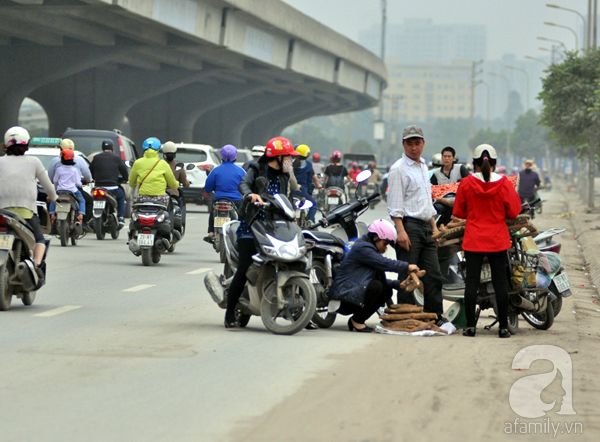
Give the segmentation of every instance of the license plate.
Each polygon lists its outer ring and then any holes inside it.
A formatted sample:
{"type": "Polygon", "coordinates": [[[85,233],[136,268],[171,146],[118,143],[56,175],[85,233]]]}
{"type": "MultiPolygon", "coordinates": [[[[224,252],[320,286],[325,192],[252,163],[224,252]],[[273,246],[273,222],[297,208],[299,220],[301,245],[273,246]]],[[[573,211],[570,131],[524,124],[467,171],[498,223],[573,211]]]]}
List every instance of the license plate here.
{"type": "Polygon", "coordinates": [[[0,249],[3,250],[11,250],[14,239],[14,235],[0,235],[0,249]]]}
{"type": "Polygon", "coordinates": [[[214,221],[214,222],[215,227],[221,227],[225,224],[230,221],[230,218],[226,217],[216,217],[214,221]]]}
{"type": "Polygon", "coordinates": [[[561,293],[567,290],[572,287],[572,285],[569,279],[567,274],[563,272],[562,274],[556,276],[553,280],[559,293],[561,293]]]}
{"type": "Polygon", "coordinates": [[[339,204],[338,203],[338,198],[334,198],[330,197],[328,199],[328,204],[333,205],[339,204]]]}
{"type": "Polygon", "coordinates": [[[93,209],[104,209],[106,204],[106,201],[102,200],[98,201],[94,201],[93,204],[93,209]]]}
{"type": "Polygon", "coordinates": [[[138,234],[138,245],[141,246],[153,246],[154,244],[154,235],[152,234],[138,234]]]}
{"type": "Polygon", "coordinates": [[[480,279],[480,283],[489,282],[493,279],[492,278],[491,268],[489,263],[484,263],[481,270],[480,279]]]}

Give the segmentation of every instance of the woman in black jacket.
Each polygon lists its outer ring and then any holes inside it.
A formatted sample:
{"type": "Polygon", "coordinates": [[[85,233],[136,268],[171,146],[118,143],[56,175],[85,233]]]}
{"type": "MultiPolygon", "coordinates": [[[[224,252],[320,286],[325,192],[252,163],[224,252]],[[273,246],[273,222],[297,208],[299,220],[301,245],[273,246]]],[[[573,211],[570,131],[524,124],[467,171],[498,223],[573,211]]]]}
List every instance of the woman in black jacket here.
{"type": "Polygon", "coordinates": [[[330,300],[340,300],[341,304],[337,312],[344,315],[353,315],[348,322],[349,331],[355,330],[359,332],[372,332],[373,328],[366,326],[365,321],[369,318],[392,297],[392,289],[398,289],[400,284],[399,280],[386,280],[385,271],[400,273],[405,272],[419,272],[418,266],[381,256],[386,250],[388,245],[393,244],[397,237],[396,228],[388,221],[381,219],[373,222],[368,228],[369,233],[355,243],[349,253],[344,257],[329,293],[330,300]]]}

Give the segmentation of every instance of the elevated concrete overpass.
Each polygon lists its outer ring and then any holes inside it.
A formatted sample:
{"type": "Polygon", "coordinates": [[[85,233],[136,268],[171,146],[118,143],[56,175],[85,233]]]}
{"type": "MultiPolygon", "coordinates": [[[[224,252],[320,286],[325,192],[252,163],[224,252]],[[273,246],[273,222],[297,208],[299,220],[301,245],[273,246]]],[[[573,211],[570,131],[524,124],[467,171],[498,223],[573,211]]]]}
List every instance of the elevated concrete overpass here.
{"type": "Polygon", "coordinates": [[[291,124],[313,116],[360,110],[376,105],[388,78],[384,63],[369,51],[279,0],[0,0],[0,118],[0,129],[17,123],[20,105],[25,97],[31,97],[43,106],[48,116],[50,136],[59,136],[67,127],[105,129],[121,128],[125,115],[130,120],[134,142],[149,136],[178,141],[246,145],[262,143],[291,124]]]}

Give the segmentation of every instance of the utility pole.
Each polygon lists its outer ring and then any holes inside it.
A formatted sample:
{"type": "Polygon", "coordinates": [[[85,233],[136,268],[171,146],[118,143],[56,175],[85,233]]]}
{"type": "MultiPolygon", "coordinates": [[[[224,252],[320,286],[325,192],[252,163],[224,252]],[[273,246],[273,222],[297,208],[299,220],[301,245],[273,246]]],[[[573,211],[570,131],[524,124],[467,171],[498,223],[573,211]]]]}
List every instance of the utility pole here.
{"type": "Polygon", "coordinates": [[[469,139],[473,138],[474,134],[474,124],[475,102],[475,89],[477,85],[476,76],[482,72],[482,70],[477,71],[477,67],[483,63],[483,59],[479,61],[472,61],[471,82],[471,92],[470,115],[470,126],[469,139]]]}
{"type": "MultiPolygon", "coordinates": [[[[387,12],[387,0],[381,0],[382,19],[381,36],[381,52],[380,56],[385,65],[385,44],[386,34],[387,12]]],[[[379,113],[378,119],[381,124],[384,120],[384,116],[383,89],[380,94],[379,113]]],[[[383,156],[383,140],[378,140],[378,149],[380,158],[384,157],[383,156]]],[[[385,140],[385,132],[383,137],[385,140]]]]}

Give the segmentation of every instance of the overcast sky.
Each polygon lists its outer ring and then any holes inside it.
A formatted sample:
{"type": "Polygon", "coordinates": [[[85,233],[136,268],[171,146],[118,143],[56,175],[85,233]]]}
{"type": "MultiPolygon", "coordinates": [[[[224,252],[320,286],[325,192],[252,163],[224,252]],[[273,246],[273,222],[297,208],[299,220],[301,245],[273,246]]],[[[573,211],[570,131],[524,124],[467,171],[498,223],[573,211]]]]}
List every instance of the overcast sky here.
{"type": "MultiPolygon", "coordinates": [[[[547,57],[550,53],[539,50],[540,46],[550,47],[550,43],[538,40],[537,36],[560,40],[570,49],[575,48],[575,38],[572,31],[542,24],[547,21],[571,27],[579,33],[583,26],[581,18],[574,13],[546,7],[546,3],[553,3],[578,11],[586,17],[588,1],[584,0],[388,0],[388,23],[403,23],[405,19],[416,18],[431,18],[435,24],[481,24],[487,26],[487,49],[488,59],[500,59],[504,53],[514,53],[520,60],[526,55],[537,57],[547,57]]],[[[293,7],[352,39],[357,41],[359,31],[381,22],[380,0],[283,0],[293,7]]],[[[583,42],[580,34],[580,48],[583,42]]]]}

